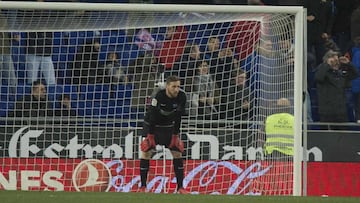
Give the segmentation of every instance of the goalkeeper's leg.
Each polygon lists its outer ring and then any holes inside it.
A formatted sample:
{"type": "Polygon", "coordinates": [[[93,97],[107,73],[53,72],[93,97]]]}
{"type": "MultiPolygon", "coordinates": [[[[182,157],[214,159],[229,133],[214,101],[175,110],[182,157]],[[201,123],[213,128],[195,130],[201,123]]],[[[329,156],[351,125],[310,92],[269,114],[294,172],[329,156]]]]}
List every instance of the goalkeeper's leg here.
{"type": "Polygon", "coordinates": [[[177,187],[178,193],[182,194],[186,194],[190,193],[188,192],[183,188],[184,170],[182,155],[182,153],[181,152],[172,150],[171,152],[174,159],[173,160],[173,164],[176,178],[177,182],[177,187]]]}
{"type": "Polygon", "coordinates": [[[146,152],[142,152],[140,162],[140,169],[141,185],[140,192],[146,192],[147,180],[147,179],[149,168],[151,156],[153,152],[154,151],[150,150],[146,152]]]}
{"type": "Polygon", "coordinates": [[[146,136],[147,137],[141,141],[140,145],[141,151],[140,164],[140,168],[141,186],[139,192],[146,192],[147,178],[149,169],[150,161],[152,154],[156,146],[155,135],[150,133],[151,129],[150,125],[148,125],[145,121],[144,126],[144,132],[146,136]]]}

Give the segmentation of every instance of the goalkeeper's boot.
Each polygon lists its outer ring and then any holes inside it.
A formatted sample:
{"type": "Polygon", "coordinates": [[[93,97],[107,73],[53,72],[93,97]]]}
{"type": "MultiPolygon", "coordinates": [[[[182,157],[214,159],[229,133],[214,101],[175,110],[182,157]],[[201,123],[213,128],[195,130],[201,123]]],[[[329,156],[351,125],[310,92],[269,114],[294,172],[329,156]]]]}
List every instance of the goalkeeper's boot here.
{"type": "Polygon", "coordinates": [[[144,186],[140,187],[137,191],[139,193],[147,193],[148,192],[146,187],[144,186]]]}
{"type": "Polygon", "coordinates": [[[183,188],[179,188],[177,192],[179,194],[189,194],[191,193],[183,188]]]}

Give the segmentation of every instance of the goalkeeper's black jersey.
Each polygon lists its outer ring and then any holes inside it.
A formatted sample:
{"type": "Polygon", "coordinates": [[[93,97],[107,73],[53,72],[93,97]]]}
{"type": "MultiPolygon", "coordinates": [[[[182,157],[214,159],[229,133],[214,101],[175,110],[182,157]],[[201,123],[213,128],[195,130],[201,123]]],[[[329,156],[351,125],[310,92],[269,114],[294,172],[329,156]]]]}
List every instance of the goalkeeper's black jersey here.
{"type": "Polygon", "coordinates": [[[169,98],[166,94],[166,89],[160,90],[152,100],[151,105],[146,113],[144,121],[147,126],[148,124],[150,128],[148,133],[154,133],[150,131],[153,131],[154,127],[169,126],[173,125],[173,134],[178,134],[180,131],[181,117],[185,111],[186,99],[186,95],[183,91],[179,91],[178,97],[174,98],[169,98]]]}

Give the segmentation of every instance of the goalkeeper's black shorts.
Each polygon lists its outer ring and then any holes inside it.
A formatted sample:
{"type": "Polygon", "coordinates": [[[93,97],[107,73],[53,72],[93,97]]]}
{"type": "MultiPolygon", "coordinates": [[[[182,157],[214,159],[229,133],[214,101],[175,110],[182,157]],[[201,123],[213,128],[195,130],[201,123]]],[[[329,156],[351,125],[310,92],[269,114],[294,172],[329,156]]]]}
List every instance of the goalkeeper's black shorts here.
{"type": "Polygon", "coordinates": [[[167,147],[170,145],[172,137],[173,131],[173,125],[169,126],[155,126],[154,131],[154,135],[155,143],[158,145],[163,145],[167,147]]]}

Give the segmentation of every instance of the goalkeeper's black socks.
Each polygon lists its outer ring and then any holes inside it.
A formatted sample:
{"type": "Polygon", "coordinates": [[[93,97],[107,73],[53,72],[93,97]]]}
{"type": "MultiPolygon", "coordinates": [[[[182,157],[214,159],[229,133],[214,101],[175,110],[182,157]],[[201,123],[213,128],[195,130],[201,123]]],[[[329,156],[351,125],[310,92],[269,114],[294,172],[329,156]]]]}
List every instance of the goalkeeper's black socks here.
{"type": "Polygon", "coordinates": [[[140,159],[140,171],[141,183],[141,187],[146,187],[147,183],[147,179],[149,168],[149,162],[150,164],[149,160],[144,159],[140,159]]]}
{"type": "Polygon", "coordinates": [[[183,163],[183,159],[181,158],[179,159],[173,159],[173,164],[176,178],[177,182],[177,187],[178,189],[183,187],[184,171],[183,163]]]}

